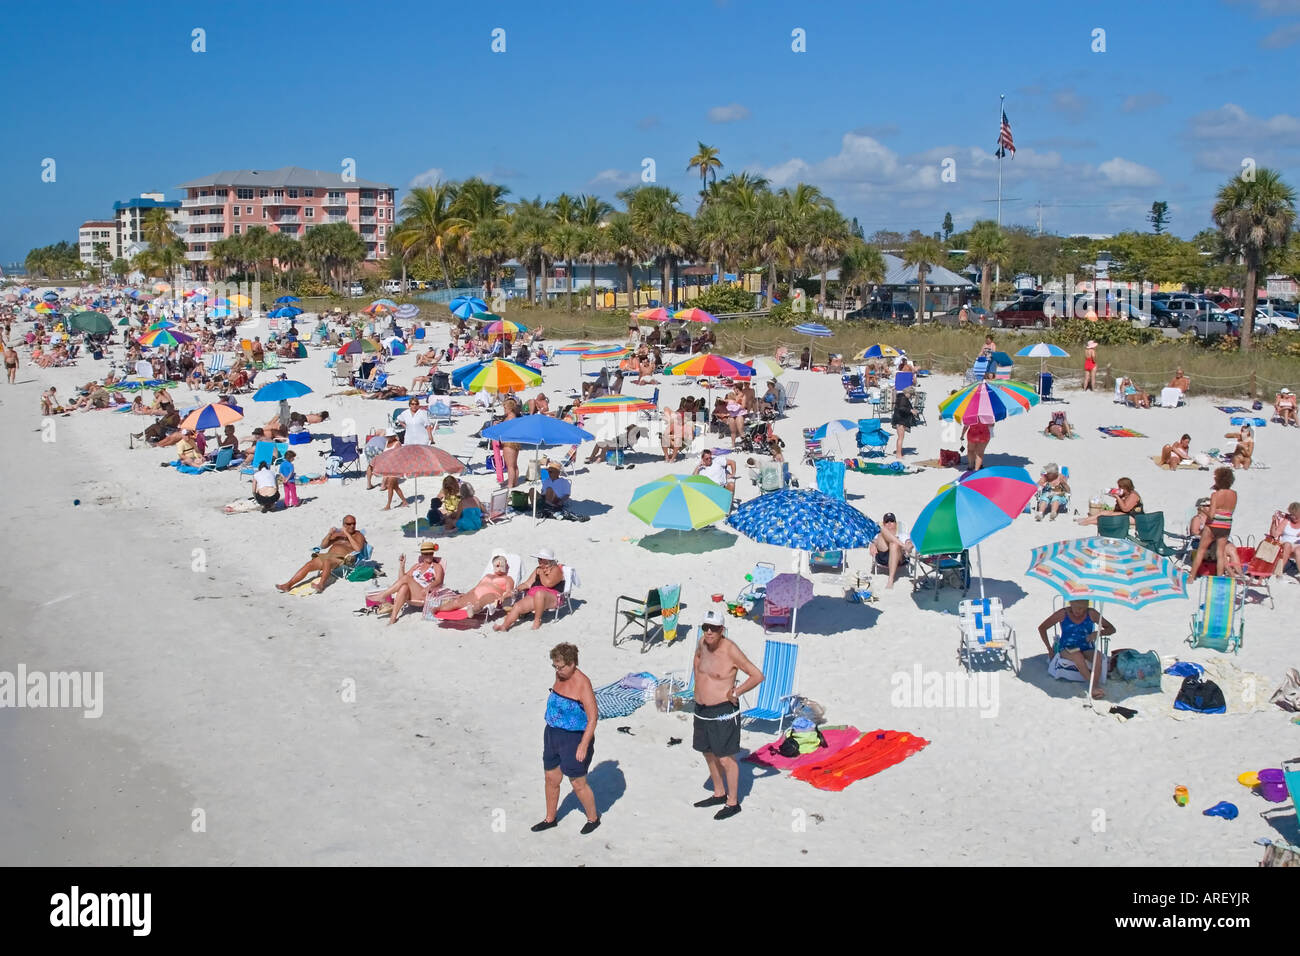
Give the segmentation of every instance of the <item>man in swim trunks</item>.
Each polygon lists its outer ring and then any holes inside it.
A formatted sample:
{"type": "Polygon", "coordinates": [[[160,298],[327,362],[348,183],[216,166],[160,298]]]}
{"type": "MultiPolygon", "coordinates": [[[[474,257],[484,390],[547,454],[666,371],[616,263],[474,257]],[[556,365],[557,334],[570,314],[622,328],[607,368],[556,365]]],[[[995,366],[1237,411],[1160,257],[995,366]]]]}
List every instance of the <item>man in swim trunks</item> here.
{"type": "Polygon", "coordinates": [[[704,755],[713,784],[713,796],[694,803],[697,808],[723,805],[713,818],[721,820],[740,813],[738,786],[739,772],[735,756],[740,748],[739,698],[764,681],[764,675],[725,634],[725,621],[720,611],[709,610],[704,617],[701,638],[694,657],[695,705],[693,748],[704,755]],[[737,671],[746,674],[746,682],[736,687],[737,671]]]}
{"type": "Polygon", "coordinates": [[[543,748],[546,812],[544,820],[531,827],[532,832],[541,832],[556,827],[561,778],[567,775],[574,793],[585,812],[587,820],[580,832],[585,835],[594,831],[601,823],[594,796],[585,778],[594,754],[594,732],[598,717],[598,709],[590,679],[578,669],[578,649],[570,643],[562,643],[551,649],[550,658],[556,676],[546,704],[543,748]]]}
{"type": "Polygon", "coordinates": [[[356,529],[356,518],[352,515],[345,515],[342,529],[332,527],[324,538],[316,554],[303,565],[287,583],[275,587],[282,592],[287,592],[300,583],[313,570],[321,572],[313,586],[318,593],[324,589],[334,569],[340,566],[349,554],[361,551],[366,545],[365,536],[356,529]]]}
{"type": "Polygon", "coordinates": [[[4,348],[4,364],[6,371],[9,384],[15,384],[16,376],[19,363],[17,352],[10,346],[6,344],[4,348]]]}

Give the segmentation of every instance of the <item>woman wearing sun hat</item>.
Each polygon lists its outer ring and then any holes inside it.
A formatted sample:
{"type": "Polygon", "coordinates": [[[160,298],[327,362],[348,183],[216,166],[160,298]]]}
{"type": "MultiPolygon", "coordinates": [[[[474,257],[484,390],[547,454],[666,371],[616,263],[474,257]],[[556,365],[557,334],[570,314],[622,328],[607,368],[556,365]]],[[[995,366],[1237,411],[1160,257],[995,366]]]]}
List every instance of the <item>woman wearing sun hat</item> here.
{"type": "Polygon", "coordinates": [[[390,624],[394,624],[408,604],[423,604],[429,591],[437,591],[442,587],[445,573],[438,551],[438,543],[424,540],[420,545],[417,565],[407,570],[405,553],[399,558],[399,577],[393,586],[378,596],[379,605],[391,605],[390,624]]]}
{"type": "Polygon", "coordinates": [[[1297,420],[1297,397],[1288,387],[1281,387],[1275,399],[1275,414],[1282,424],[1296,426],[1300,424],[1297,420]]]}
{"type": "Polygon", "coordinates": [[[1083,390],[1091,391],[1095,390],[1095,370],[1097,366],[1096,351],[1098,344],[1095,340],[1089,340],[1086,344],[1083,385],[1083,390]]]}
{"type": "Polygon", "coordinates": [[[511,607],[505,618],[494,626],[495,631],[506,631],[524,614],[533,613],[533,629],[540,628],[543,614],[558,605],[565,579],[564,566],[558,562],[553,551],[548,548],[542,548],[532,556],[538,562],[534,571],[520,582],[519,589],[527,593],[511,607]]]}

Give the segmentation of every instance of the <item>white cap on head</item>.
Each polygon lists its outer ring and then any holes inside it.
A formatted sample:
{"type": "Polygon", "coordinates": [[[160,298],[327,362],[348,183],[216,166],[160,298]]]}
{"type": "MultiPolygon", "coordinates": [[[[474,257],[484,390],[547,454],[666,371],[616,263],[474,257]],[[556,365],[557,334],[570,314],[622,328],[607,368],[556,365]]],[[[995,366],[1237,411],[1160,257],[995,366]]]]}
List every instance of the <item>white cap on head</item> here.
{"type": "Polygon", "coordinates": [[[726,622],[724,617],[721,612],[715,609],[711,609],[706,612],[702,621],[702,625],[726,627],[726,622]]]}

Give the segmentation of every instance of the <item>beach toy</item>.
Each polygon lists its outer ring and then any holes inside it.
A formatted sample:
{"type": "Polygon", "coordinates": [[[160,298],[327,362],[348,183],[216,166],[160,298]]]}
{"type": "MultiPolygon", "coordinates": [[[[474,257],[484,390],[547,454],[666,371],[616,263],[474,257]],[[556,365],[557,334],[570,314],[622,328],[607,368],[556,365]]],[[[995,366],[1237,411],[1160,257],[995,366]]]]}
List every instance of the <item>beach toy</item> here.
{"type": "Polygon", "coordinates": [[[1270,802],[1279,803],[1286,801],[1288,796],[1284,773],[1280,768],[1261,769],[1258,773],[1258,778],[1261,795],[1270,802]]]}
{"type": "Polygon", "coordinates": [[[1174,799],[1178,806],[1185,807],[1188,803],[1189,797],[1187,787],[1179,784],[1175,789],[1174,794],[1174,799]]]}
{"type": "Polygon", "coordinates": [[[74,506],[79,506],[80,502],[80,500],[75,498],[73,502],[74,506]]]}
{"type": "MultiPolygon", "coordinates": [[[[721,593],[716,593],[711,596],[712,601],[715,603],[720,603],[725,599],[725,595],[721,593]]],[[[747,575],[747,581],[749,578],[747,575]]]]}
{"type": "Polygon", "coordinates": [[[1235,819],[1238,815],[1238,808],[1232,803],[1225,801],[1220,802],[1209,808],[1203,811],[1203,815],[1210,816],[1218,816],[1228,820],[1235,819]]]}
{"type": "Polygon", "coordinates": [[[1245,787],[1252,788],[1258,785],[1260,781],[1258,772],[1249,771],[1241,773],[1237,778],[1237,782],[1245,787]]]}

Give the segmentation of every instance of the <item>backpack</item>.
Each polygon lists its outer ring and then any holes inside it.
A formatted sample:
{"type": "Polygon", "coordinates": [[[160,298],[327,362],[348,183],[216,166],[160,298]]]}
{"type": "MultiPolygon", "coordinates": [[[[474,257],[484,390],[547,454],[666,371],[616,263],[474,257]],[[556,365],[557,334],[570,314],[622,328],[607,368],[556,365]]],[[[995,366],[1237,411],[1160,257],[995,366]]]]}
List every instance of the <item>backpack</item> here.
{"type": "Polygon", "coordinates": [[[791,731],[783,738],[778,750],[779,754],[788,758],[800,756],[828,746],[826,741],[820,730],[801,732],[791,731]]]}
{"type": "Polygon", "coordinates": [[[952,450],[941,449],[939,453],[939,461],[941,467],[959,467],[961,460],[961,452],[952,450]]]}
{"type": "Polygon", "coordinates": [[[1211,714],[1226,713],[1226,701],[1221,689],[1214,681],[1202,680],[1190,676],[1185,678],[1174,704],[1175,709],[1211,714]]]}
{"type": "Polygon", "coordinates": [[[1118,678],[1141,687],[1160,687],[1162,667],[1159,655],[1153,651],[1142,653],[1129,649],[1118,651],[1115,673],[1118,678]]]}

